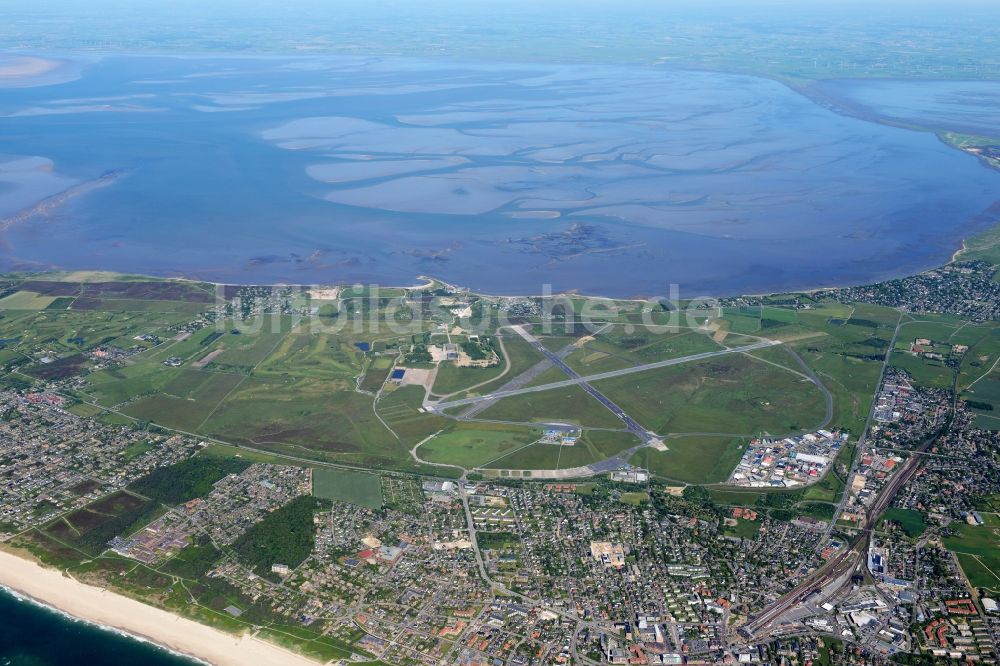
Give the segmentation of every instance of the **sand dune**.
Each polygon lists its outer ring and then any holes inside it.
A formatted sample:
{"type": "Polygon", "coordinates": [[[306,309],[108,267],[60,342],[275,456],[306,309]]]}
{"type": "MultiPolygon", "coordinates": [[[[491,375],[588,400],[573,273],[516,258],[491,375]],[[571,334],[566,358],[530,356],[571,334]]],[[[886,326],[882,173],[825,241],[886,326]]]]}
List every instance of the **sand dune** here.
{"type": "Polygon", "coordinates": [[[316,666],[316,662],[247,635],[237,637],[181,617],[118,594],[79,582],[60,573],[9,553],[0,551],[0,585],[81,619],[147,639],[177,652],[189,655],[218,666],[316,666]]]}

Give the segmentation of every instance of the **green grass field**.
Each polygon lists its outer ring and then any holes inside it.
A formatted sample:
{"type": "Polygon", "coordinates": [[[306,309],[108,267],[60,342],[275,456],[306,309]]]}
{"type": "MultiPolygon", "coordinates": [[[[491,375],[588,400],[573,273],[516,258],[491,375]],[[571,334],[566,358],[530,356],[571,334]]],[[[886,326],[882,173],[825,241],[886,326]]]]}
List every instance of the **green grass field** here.
{"type": "Polygon", "coordinates": [[[475,385],[492,381],[501,375],[506,370],[506,361],[497,365],[483,368],[475,367],[459,367],[450,362],[443,363],[438,366],[438,371],[433,388],[436,395],[446,395],[465,390],[475,385]]]}
{"type": "Polygon", "coordinates": [[[754,539],[758,534],[762,525],[761,521],[752,521],[737,519],[737,524],[734,526],[725,526],[724,533],[728,536],[747,539],[754,539]]]}
{"type": "Polygon", "coordinates": [[[223,352],[213,358],[212,367],[247,372],[263,361],[289,332],[283,330],[275,331],[267,329],[256,331],[252,328],[244,327],[238,322],[229,321],[225,323],[225,327],[228,332],[220,339],[223,352]]]}
{"type": "Polygon", "coordinates": [[[909,373],[915,383],[934,388],[950,388],[954,382],[955,370],[947,365],[945,361],[915,356],[905,351],[898,350],[893,352],[891,362],[894,367],[902,369],[909,373]]]}
{"type": "Polygon", "coordinates": [[[649,493],[645,492],[626,492],[621,495],[619,499],[624,503],[634,506],[639,506],[650,501],[649,493]]]}
{"type": "Polygon", "coordinates": [[[455,424],[453,422],[442,417],[423,411],[422,404],[424,393],[423,388],[418,386],[404,386],[383,395],[377,406],[378,412],[388,423],[401,442],[407,449],[408,458],[408,448],[432,434],[455,424]]]}
{"type": "Polygon", "coordinates": [[[708,351],[718,350],[721,346],[703,332],[687,328],[643,327],[627,327],[616,325],[589,339],[580,340],[580,348],[572,352],[565,360],[568,365],[582,375],[595,374],[708,351]]]}
{"type": "Polygon", "coordinates": [[[834,516],[836,508],[833,504],[827,502],[811,501],[805,501],[797,504],[793,509],[793,511],[797,517],[806,517],[829,522],[834,516]]]}
{"type": "Polygon", "coordinates": [[[766,491],[760,489],[719,486],[708,488],[711,497],[714,502],[722,506],[737,506],[748,507],[753,506],[763,497],[767,494],[766,491]]]}
{"type": "Polygon", "coordinates": [[[1000,518],[995,514],[983,513],[984,524],[979,526],[964,524],[952,524],[953,528],[958,534],[943,539],[944,546],[957,554],[972,585],[1000,591],[1000,527],[1000,518]]]}
{"type": "Polygon", "coordinates": [[[986,377],[978,380],[969,390],[963,392],[962,397],[977,415],[976,426],[982,428],[992,430],[1000,430],[1000,374],[995,371],[986,377]]]}
{"type": "Polygon", "coordinates": [[[869,411],[881,368],[881,359],[886,351],[898,313],[887,308],[878,309],[870,306],[860,311],[843,304],[821,304],[796,313],[797,325],[768,330],[768,336],[783,340],[783,348],[754,351],[754,356],[798,370],[797,364],[787,350],[794,350],[818,376],[834,397],[834,416],[830,425],[857,434],[861,431],[869,411]],[[872,325],[861,326],[848,323],[853,314],[872,325]]]}
{"type": "Polygon", "coordinates": [[[604,459],[612,457],[640,444],[639,437],[627,431],[586,430],[583,434],[581,441],[577,446],[581,443],[590,447],[597,459],[604,459]]]}
{"type": "Polygon", "coordinates": [[[728,324],[728,330],[734,333],[756,333],[760,331],[761,327],[761,315],[759,306],[751,306],[740,308],[724,308],[724,317],[728,324]]]}
{"type": "MultiPolygon", "coordinates": [[[[544,443],[537,443],[506,451],[483,466],[492,469],[519,469],[536,470],[565,469],[585,466],[614,456],[640,443],[638,437],[626,431],[585,430],[575,446],[560,446],[544,443]]],[[[536,440],[542,434],[538,430],[532,441],[536,440]]]]}
{"type": "Polygon", "coordinates": [[[964,573],[974,587],[986,589],[994,593],[1000,592],[1000,556],[990,556],[961,553],[957,553],[957,557],[964,573]]]}
{"type": "Polygon", "coordinates": [[[883,520],[894,522],[899,524],[907,535],[911,538],[916,538],[923,534],[927,527],[924,514],[918,511],[894,507],[890,507],[882,516],[883,520]]]}
{"type": "Polygon", "coordinates": [[[219,406],[203,428],[205,432],[220,439],[281,452],[297,452],[334,460],[339,458],[362,461],[364,457],[387,455],[398,460],[406,450],[379,421],[373,411],[371,398],[320,380],[290,378],[285,381],[251,378],[247,379],[219,406]]]}
{"type": "Polygon", "coordinates": [[[825,402],[819,389],[809,381],[787,371],[740,354],[733,354],[697,362],[666,367],[599,381],[592,384],[644,426],[661,434],[676,433],[719,432],[746,435],[768,432],[776,435],[817,427],[823,419],[825,402]]]}
{"type": "Polygon", "coordinates": [[[332,468],[312,468],[312,494],[321,499],[333,500],[362,506],[373,510],[381,508],[383,501],[382,488],[380,478],[376,475],[364,472],[332,468]]]}
{"type": "Polygon", "coordinates": [[[977,382],[972,389],[965,394],[965,397],[978,401],[994,404],[1000,411],[1000,373],[997,373],[996,378],[992,373],[985,378],[977,382]]]}
{"type": "Polygon", "coordinates": [[[603,428],[622,428],[621,421],[578,386],[571,385],[563,387],[531,393],[526,393],[502,399],[481,413],[479,418],[516,422],[551,422],[570,423],[586,427],[603,428]]]}
{"type": "Polygon", "coordinates": [[[441,434],[422,445],[418,450],[418,454],[422,459],[432,462],[458,465],[467,468],[481,467],[495,461],[502,466],[506,466],[506,459],[511,453],[531,444],[541,436],[541,431],[532,428],[494,424],[460,423],[449,431],[441,434]]]}
{"type": "Polygon", "coordinates": [[[494,461],[485,467],[497,469],[542,470],[574,468],[584,466],[597,461],[594,453],[584,444],[579,443],[574,446],[558,446],[550,444],[538,443],[516,451],[509,455],[494,461]]]}
{"type": "Polygon", "coordinates": [[[666,443],[667,451],[659,451],[649,448],[640,449],[630,461],[634,465],[644,467],[653,473],[669,480],[696,484],[717,483],[726,481],[740,459],[746,447],[746,440],[730,437],[691,436],[668,439],[666,443]]]}
{"type": "Polygon", "coordinates": [[[227,395],[243,382],[245,376],[189,370],[185,370],[177,375],[163,388],[162,392],[134,401],[124,408],[125,413],[138,419],[157,423],[169,427],[191,432],[199,431],[204,422],[227,395]]]}
{"type": "MultiPolygon", "coordinates": [[[[391,365],[386,365],[383,363],[373,363],[368,368],[360,383],[359,388],[373,393],[379,391],[387,379],[391,371],[391,365]]],[[[376,361],[384,361],[390,359],[384,359],[381,357],[376,361]]]]}

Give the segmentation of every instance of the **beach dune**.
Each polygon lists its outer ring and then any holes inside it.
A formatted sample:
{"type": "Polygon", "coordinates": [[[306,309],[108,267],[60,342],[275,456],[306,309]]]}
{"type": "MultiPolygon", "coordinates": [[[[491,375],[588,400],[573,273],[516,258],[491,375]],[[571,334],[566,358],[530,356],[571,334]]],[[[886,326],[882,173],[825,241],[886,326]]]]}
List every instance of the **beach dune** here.
{"type": "Polygon", "coordinates": [[[8,552],[0,551],[0,585],[78,618],[107,627],[113,628],[146,639],[177,652],[189,655],[217,666],[315,666],[319,663],[248,635],[234,636],[107,590],[82,583],[60,573],[8,552]]]}

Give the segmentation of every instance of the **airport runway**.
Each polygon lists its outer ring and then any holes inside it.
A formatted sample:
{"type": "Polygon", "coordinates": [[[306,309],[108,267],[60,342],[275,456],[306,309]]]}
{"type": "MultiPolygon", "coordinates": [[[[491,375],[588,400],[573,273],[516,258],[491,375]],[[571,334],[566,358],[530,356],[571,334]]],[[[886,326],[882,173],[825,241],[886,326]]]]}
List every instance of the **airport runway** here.
{"type": "Polygon", "coordinates": [[[695,354],[587,376],[581,376],[569,367],[559,356],[544,348],[538,340],[519,327],[512,327],[551,362],[565,372],[571,379],[541,385],[496,392],[480,396],[429,404],[426,408],[436,412],[464,405],[470,405],[512,396],[576,385],[580,385],[603,404],[621,417],[626,414],[589,384],[593,382],[626,375],[730,354],[747,352],[779,345],[778,341],[764,340],[748,345],[695,354]]]}

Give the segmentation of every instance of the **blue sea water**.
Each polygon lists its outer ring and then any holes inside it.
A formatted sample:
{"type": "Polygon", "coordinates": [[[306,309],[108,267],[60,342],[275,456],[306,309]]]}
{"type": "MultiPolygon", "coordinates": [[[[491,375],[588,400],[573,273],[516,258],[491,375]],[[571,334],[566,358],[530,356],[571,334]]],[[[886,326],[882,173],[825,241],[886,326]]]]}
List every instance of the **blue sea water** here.
{"type": "Polygon", "coordinates": [[[193,277],[217,281],[317,283],[351,282],[410,283],[421,273],[493,293],[540,293],[544,285],[618,296],[663,294],[676,282],[685,296],[749,293],[866,282],[940,265],[970,235],[997,222],[1000,174],[927,134],[838,114],[775,81],[756,77],[655,67],[511,64],[393,58],[327,57],[180,57],[117,56],[74,61],[76,80],[0,91],[0,269],[86,268],[193,277]],[[102,187],[79,187],[110,171],[122,176],[102,187]]]}
{"type": "Polygon", "coordinates": [[[151,644],[72,619],[42,606],[15,596],[0,588],[0,666],[112,666],[142,664],[146,666],[191,666],[200,663],[168,652],[151,644]]]}

